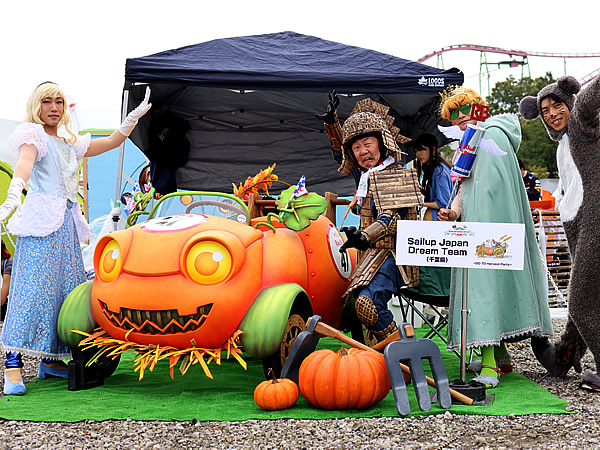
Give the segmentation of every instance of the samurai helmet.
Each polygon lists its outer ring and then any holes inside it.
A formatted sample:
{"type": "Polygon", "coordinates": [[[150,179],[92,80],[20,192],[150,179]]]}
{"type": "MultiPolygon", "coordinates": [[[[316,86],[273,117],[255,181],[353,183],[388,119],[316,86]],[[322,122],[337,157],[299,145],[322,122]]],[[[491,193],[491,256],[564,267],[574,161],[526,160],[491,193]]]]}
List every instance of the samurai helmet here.
{"type": "Polygon", "coordinates": [[[380,137],[385,149],[380,149],[382,156],[386,150],[388,155],[393,157],[397,161],[401,159],[402,152],[398,146],[411,140],[401,135],[399,128],[393,125],[394,118],[388,115],[389,108],[370,99],[365,99],[357,102],[350,116],[344,123],[342,127],[342,137],[343,159],[341,166],[339,170],[343,173],[350,174],[356,163],[355,163],[352,150],[349,144],[356,137],[367,134],[378,134],[380,137]]]}

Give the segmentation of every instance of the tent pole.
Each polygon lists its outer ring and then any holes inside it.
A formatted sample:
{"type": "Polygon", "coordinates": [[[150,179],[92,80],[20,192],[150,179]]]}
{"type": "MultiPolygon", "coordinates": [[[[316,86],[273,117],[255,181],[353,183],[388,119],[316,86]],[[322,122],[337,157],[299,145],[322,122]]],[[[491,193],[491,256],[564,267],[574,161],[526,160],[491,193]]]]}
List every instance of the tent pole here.
{"type": "MultiPolygon", "coordinates": [[[[120,145],[119,150],[118,166],[116,188],[115,198],[115,202],[114,207],[120,206],[120,193],[121,189],[122,175],[124,155],[124,150],[126,138],[124,142],[120,145]]],[[[127,114],[127,110],[129,93],[129,88],[123,92],[123,98],[122,111],[121,122],[124,120],[127,114]]],[[[114,225],[114,230],[116,230],[118,222],[113,219],[114,225]]]]}

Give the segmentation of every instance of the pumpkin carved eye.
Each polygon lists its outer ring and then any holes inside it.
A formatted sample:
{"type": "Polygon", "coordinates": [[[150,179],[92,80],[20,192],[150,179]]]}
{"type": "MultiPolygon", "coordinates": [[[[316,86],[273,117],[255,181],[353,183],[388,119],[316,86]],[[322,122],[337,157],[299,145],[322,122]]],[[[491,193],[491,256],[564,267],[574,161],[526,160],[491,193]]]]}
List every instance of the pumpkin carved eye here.
{"type": "Polygon", "coordinates": [[[219,243],[214,241],[205,240],[197,243],[192,246],[187,254],[185,263],[188,274],[195,281],[202,284],[215,284],[224,280],[230,273],[232,266],[232,258],[230,253],[226,247],[219,243]]]}
{"type": "Polygon", "coordinates": [[[99,274],[103,281],[109,282],[115,279],[121,271],[122,264],[121,251],[120,247],[116,240],[111,240],[105,247],[102,252],[99,264],[99,274]]]}

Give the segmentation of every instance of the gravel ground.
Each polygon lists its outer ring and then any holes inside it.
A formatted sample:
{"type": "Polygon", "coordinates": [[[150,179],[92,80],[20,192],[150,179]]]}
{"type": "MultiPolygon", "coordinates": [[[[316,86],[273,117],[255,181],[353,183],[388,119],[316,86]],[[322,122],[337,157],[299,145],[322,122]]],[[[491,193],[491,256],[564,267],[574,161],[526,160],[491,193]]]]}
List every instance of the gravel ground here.
{"type": "MultiPolygon", "coordinates": [[[[397,447],[433,449],[456,448],[485,448],[510,449],[531,448],[550,449],[554,448],[575,449],[600,447],[600,394],[581,390],[579,386],[579,376],[572,370],[564,381],[547,376],[531,352],[528,341],[508,346],[517,370],[555,395],[569,402],[567,409],[577,411],[577,414],[512,416],[504,417],[472,415],[457,415],[447,412],[442,415],[412,418],[357,418],[322,420],[252,420],[241,422],[165,422],[117,421],[66,423],[21,422],[0,420],[0,448],[113,448],[117,449],[162,448],[385,448],[397,447]]],[[[38,360],[26,360],[25,380],[29,382],[36,374],[38,360]]],[[[559,334],[564,327],[565,319],[554,319],[555,333],[559,334]]],[[[584,370],[593,370],[593,361],[588,352],[584,360],[584,370]]]]}

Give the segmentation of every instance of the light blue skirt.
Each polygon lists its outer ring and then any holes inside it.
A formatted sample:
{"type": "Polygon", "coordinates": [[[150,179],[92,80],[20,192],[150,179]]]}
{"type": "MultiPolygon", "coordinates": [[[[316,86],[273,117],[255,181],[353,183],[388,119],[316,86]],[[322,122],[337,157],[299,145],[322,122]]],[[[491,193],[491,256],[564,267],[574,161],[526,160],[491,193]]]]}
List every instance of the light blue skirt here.
{"type": "Polygon", "coordinates": [[[45,237],[18,237],[17,241],[10,287],[10,299],[0,339],[5,352],[16,352],[29,356],[62,359],[70,357],[70,348],[60,340],[57,334],[57,320],[62,304],[69,293],[77,286],[86,280],[81,251],[70,208],[65,210],[64,224],[55,232],[45,237]]]}

